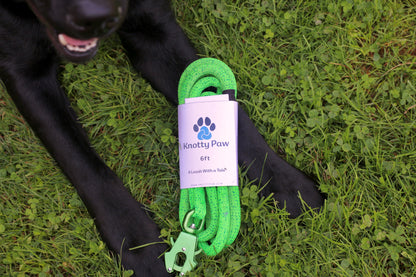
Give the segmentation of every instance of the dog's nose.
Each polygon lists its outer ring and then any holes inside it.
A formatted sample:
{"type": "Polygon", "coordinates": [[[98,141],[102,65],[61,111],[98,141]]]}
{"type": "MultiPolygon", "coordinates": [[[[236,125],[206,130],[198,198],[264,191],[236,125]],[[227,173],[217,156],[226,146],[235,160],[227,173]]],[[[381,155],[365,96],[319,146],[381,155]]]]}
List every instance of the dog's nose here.
{"type": "Polygon", "coordinates": [[[74,33],[80,37],[100,37],[107,34],[112,30],[119,25],[122,19],[122,7],[116,4],[117,1],[112,0],[108,1],[87,0],[85,1],[75,1],[73,5],[69,9],[66,20],[72,30],[73,28],[74,33]]]}

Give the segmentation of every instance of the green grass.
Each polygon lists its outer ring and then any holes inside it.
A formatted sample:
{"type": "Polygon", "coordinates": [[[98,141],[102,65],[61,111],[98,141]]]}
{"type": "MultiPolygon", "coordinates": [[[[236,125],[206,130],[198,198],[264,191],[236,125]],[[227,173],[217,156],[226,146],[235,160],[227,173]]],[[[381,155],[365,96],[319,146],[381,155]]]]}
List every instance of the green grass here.
{"type": "MultiPolygon", "coordinates": [[[[257,198],[258,184],[241,176],[242,226],[238,239],[230,248],[215,258],[200,257],[198,267],[191,276],[416,276],[416,271],[416,174],[416,12],[414,1],[328,1],[296,1],[248,0],[244,1],[195,0],[174,2],[178,20],[202,56],[219,58],[228,64],[236,74],[240,101],[272,148],[297,167],[316,177],[322,191],[329,195],[321,214],[306,214],[294,220],[288,219],[285,212],[277,209],[272,201],[257,198]]],[[[0,276],[118,276],[124,274],[102,242],[80,199],[14,107],[5,91],[0,88],[0,276]]],[[[177,236],[180,230],[177,213],[178,199],[178,152],[176,142],[176,109],[132,70],[116,38],[112,37],[104,44],[97,57],[86,65],[63,64],[62,82],[92,140],[94,146],[110,167],[116,171],[136,198],[148,206],[162,230],[162,237],[177,236]]]]}

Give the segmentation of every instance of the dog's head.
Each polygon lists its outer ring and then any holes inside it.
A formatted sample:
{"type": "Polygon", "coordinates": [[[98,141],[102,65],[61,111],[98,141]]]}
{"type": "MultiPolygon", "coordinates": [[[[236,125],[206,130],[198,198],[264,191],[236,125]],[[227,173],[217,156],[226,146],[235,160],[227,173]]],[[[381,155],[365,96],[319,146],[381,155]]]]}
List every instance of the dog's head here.
{"type": "Polygon", "coordinates": [[[120,26],[126,16],[127,10],[128,0],[25,0],[42,23],[46,26],[48,34],[56,49],[59,54],[70,61],[77,62],[83,62],[93,57],[97,50],[99,40],[113,32],[120,26]]]}

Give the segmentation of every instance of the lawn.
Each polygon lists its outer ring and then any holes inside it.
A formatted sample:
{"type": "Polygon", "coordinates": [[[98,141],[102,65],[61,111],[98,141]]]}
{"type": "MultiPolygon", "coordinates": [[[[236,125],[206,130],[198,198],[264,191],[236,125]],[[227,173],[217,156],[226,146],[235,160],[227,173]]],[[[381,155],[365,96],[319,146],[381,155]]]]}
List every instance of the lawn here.
{"type": "MultiPolygon", "coordinates": [[[[257,197],[258,181],[245,178],[243,167],[240,176],[242,219],[240,234],[233,245],[214,258],[199,257],[199,267],[188,276],[416,276],[416,2],[379,0],[307,1],[261,0],[230,1],[214,0],[173,1],[178,20],[202,56],[218,58],[228,64],[235,73],[239,89],[239,100],[271,147],[292,164],[315,177],[322,191],[327,194],[326,204],[320,214],[305,214],[296,219],[289,219],[286,212],[276,209],[274,201],[257,197]]],[[[107,250],[77,194],[17,111],[4,89],[0,86],[0,276],[128,276],[107,250]]],[[[106,41],[95,59],[84,65],[62,64],[62,82],[96,150],[124,181],[136,199],[147,205],[161,229],[161,235],[165,240],[180,233],[178,217],[179,188],[176,108],[131,69],[116,36],[106,41]]]]}

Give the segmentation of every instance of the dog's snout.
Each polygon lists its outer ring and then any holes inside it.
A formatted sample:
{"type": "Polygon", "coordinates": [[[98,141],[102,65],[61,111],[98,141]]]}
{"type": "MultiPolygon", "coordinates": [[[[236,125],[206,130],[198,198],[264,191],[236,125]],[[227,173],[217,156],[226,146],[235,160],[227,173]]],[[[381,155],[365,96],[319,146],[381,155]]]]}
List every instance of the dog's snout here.
{"type": "Polygon", "coordinates": [[[70,11],[67,15],[66,20],[69,25],[79,37],[100,37],[107,34],[118,26],[122,19],[122,7],[114,3],[116,1],[77,1],[78,4],[71,7],[70,11]]]}

